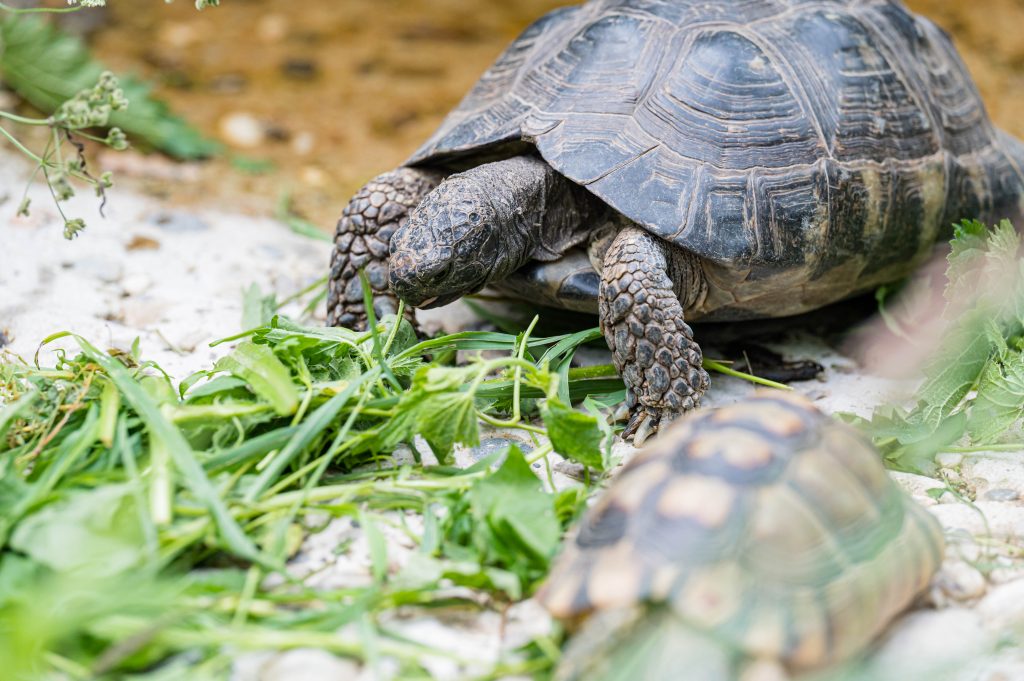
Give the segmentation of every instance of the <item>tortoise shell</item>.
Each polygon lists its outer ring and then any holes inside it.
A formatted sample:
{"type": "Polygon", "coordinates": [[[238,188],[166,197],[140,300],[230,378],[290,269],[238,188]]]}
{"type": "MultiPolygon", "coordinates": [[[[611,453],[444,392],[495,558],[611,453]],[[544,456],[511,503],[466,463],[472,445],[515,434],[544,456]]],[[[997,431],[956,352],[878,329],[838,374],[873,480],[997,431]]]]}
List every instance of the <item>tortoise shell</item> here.
{"type": "Polygon", "coordinates": [[[680,421],[628,464],[582,521],[575,537],[569,540],[538,598],[555,616],[568,620],[645,603],[664,604],[689,626],[713,635],[752,657],[776,659],[797,670],[843,660],[866,644],[927,585],[943,557],[944,543],[939,524],[888,477],[877,450],[850,427],[823,415],[804,399],[783,393],[765,393],[733,406],[698,412],[680,421]]]}
{"type": "Polygon", "coordinates": [[[949,225],[966,217],[992,221],[1024,214],[1024,144],[994,129],[968,73],[947,35],[931,22],[908,12],[898,0],[737,0],[595,0],[584,5],[556,10],[531,25],[504,53],[408,164],[461,168],[535,149],[555,170],[585,187],[620,213],[659,236],[704,258],[713,296],[696,314],[724,307],[747,307],[751,316],[797,313],[901,277],[924,258],[949,225]],[[741,282],[771,281],[743,292],[741,282]],[[810,281],[820,283],[806,291],[794,290],[810,281]],[[760,295],[786,291],[760,302],[760,295]]]}

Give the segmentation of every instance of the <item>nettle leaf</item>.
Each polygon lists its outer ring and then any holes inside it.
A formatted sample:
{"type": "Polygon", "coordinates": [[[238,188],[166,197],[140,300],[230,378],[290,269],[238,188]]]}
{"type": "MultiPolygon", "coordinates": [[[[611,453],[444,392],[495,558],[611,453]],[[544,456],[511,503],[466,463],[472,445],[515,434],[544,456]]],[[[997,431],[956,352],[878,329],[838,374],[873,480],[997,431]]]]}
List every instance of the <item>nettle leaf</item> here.
{"type": "Polygon", "coordinates": [[[224,371],[246,381],[255,393],[271,404],[277,413],[283,416],[293,414],[299,406],[299,392],[292,380],[290,371],[268,346],[246,341],[240,344],[231,354],[220,359],[215,366],[215,371],[224,371]]]}
{"type": "Polygon", "coordinates": [[[1019,351],[1011,350],[1004,344],[998,357],[987,365],[979,381],[977,397],[974,399],[967,426],[972,442],[979,444],[991,443],[1008,430],[1024,415],[1024,355],[1019,351]]]}
{"type": "Polygon", "coordinates": [[[954,412],[978,380],[993,354],[995,341],[986,322],[979,320],[965,322],[949,332],[941,350],[924,368],[926,379],[916,395],[922,404],[921,413],[922,419],[934,428],[945,418],[954,412]]]}
{"type": "Polygon", "coordinates": [[[591,468],[601,471],[606,470],[607,460],[602,444],[606,438],[595,416],[574,410],[557,397],[552,397],[545,401],[541,409],[541,415],[547,429],[549,438],[556,452],[565,457],[591,468]]]}
{"type": "Polygon", "coordinates": [[[870,419],[864,419],[852,414],[840,414],[839,416],[869,435],[881,454],[887,467],[900,471],[926,475],[932,475],[935,470],[934,457],[962,438],[966,431],[967,418],[964,412],[958,412],[934,424],[924,420],[920,404],[918,409],[909,412],[893,406],[885,406],[877,408],[870,419]]]}

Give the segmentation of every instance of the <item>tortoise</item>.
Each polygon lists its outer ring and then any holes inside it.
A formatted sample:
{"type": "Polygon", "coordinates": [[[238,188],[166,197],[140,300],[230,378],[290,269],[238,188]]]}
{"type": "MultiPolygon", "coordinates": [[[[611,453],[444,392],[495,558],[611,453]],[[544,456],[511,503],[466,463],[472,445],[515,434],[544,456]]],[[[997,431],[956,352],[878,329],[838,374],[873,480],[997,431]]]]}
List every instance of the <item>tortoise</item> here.
{"type": "Polygon", "coordinates": [[[596,312],[626,386],[632,417],[624,434],[641,440],[662,422],[696,407],[708,384],[700,349],[686,321],[784,317],[808,311],[906,276],[963,217],[991,222],[1024,214],[1024,143],[995,128],[949,36],[929,20],[911,14],[898,0],[597,0],[551,12],[523,32],[404,166],[375,178],[353,197],[338,225],[329,288],[329,324],[360,327],[367,318],[357,271],[364,267],[381,313],[396,310],[398,298],[420,309],[439,306],[493,284],[535,303],[596,312]]]}
{"type": "Polygon", "coordinates": [[[825,416],[804,398],[780,390],[715,410],[702,410],[677,421],[627,464],[581,521],[574,538],[569,539],[537,597],[552,614],[575,625],[557,679],[641,679],[653,681],[685,678],[689,681],[775,679],[841,662],[861,650],[928,585],[944,554],[944,539],[938,522],[888,478],[878,451],[851,427],[825,416]]]}

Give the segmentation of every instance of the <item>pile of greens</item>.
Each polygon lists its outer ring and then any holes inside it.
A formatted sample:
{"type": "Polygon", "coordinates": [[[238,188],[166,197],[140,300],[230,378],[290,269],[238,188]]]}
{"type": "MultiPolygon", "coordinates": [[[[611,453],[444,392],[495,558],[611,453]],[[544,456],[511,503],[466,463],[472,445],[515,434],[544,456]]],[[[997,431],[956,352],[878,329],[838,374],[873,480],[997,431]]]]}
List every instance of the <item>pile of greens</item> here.
{"type": "MultiPolygon", "coordinates": [[[[425,649],[390,633],[378,617],[399,607],[498,607],[529,595],[545,575],[564,531],[581,510],[590,489],[582,485],[559,493],[544,485],[531,467],[546,466],[552,449],[599,472],[611,465],[611,428],[599,411],[622,401],[622,385],[610,367],[570,369],[576,347],[599,336],[596,330],[552,338],[473,331],[420,341],[402,315],[372,322],[370,332],[303,327],[278,316],[232,340],[236,347],[212,367],[176,385],[135,347],[130,352],[102,351],[83,338],[62,332],[43,342],[72,339],[77,352],[58,352],[55,367],[42,367],[7,356],[0,369],[0,501],[0,666],[11,679],[36,679],[58,670],[71,679],[172,678],[174,665],[189,664],[189,679],[223,675],[234,649],[317,647],[373,663],[382,656],[400,661],[403,678],[422,676],[425,649]],[[315,592],[283,569],[307,532],[317,531],[333,518],[347,518],[358,525],[371,549],[374,583],[365,587],[315,592]],[[522,430],[534,446],[528,457],[515,447],[483,458],[468,469],[451,466],[454,446],[478,443],[480,422],[522,430]],[[395,570],[388,556],[385,530],[401,532],[419,547],[405,570],[395,570]],[[467,365],[454,365],[455,353],[475,353],[467,365]],[[476,597],[451,595],[452,586],[468,587],[476,597]],[[583,400],[590,414],[569,406],[583,400]],[[407,458],[389,456],[399,448],[407,458]]],[[[494,674],[547,670],[557,656],[556,642],[540,641],[516,660],[495,667],[494,674]]]]}
{"type": "Polygon", "coordinates": [[[934,472],[934,457],[941,452],[1007,451],[1018,452],[1024,450],[1018,427],[1024,412],[1024,261],[1021,257],[1022,238],[1007,220],[992,229],[977,221],[965,221],[956,228],[947,259],[943,295],[939,304],[913,296],[893,310],[883,310],[886,321],[896,335],[915,343],[913,328],[927,316],[940,315],[941,338],[937,348],[921,349],[924,378],[913,397],[909,408],[892,405],[878,407],[870,420],[848,417],[872,436],[892,468],[926,474],[934,472]]]}

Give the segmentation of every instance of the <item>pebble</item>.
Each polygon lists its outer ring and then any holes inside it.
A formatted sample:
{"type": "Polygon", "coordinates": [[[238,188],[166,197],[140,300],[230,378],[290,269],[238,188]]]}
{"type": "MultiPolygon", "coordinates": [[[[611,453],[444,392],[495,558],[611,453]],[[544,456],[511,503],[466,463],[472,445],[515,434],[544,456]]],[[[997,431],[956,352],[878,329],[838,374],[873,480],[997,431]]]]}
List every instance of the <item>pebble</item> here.
{"type": "Polygon", "coordinates": [[[941,453],[936,456],[936,463],[943,468],[955,468],[961,465],[964,459],[964,455],[956,453],[941,453]]]}
{"type": "Polygon", "coordinates": [[[289,29],[288,19],[284,16],[280,14],[265,14],[259,21],[257,25],[256,32],[257,36],[263,41],[269,43],[279,42],[287,36],[289,29]]]}
{"type": "Polygon", "coordinates": [[[157,34],[157,41],[175,49],[184,49],[196,43],[200,37],[194,26],[188,23],[182,22],[162,22],[157,34]]]}
{"type": "Polygon", "coordinates": [[[296,57],[286,59],[281,63],[280,68],[282,75],[289,79],[299,81],[311,81],[318,77],[320,71],[319,66],[314,60],[296,57]]]}
{"type": "Polygon", "coordinates": [[[101,256],[85,256],[75,261],[73,264],[74,269],[86,275],[108,284],[117,282],[122,278],[124,270],[123,263],[117,260],[101,256]]]}
{"type": "Polygon", "coordinates": [[[147,275],[140,273],[134,273],[123,278],[121,283],[124,296],[140,296],[149,290],[153,284],[153,280],[147,275]]]}
{"type": "Polygon", "coordinates": [[[935,583],[944,595],[951,600],[960,602],[969,601],[982,597],[987,589],[987,581],[980,571],[964,561],[958,560],[951,561],[947,560],[935,578],[935,583]]]}
{"type": "Polygon", "coordinates": [[[182,211],[162,211],[151,216],[148,221],[165,231],[173,233],[191,233],[208,231],[211,227],[206,221],[194,214],[182,211]]]}
{"type": "Polygon", "coordinates": [[[1024,580],[1019,580],[993,588],[979,603],[976,610],[986,626],[993,630],[1000,631],[1012,628],[1024,627],[1024,580]]]}
{"type": "Polygon", "coordinates": [[[244,74],[229,73],[217,76],[210,81],[209,87],[212,92],[228,95],[239,94],[245,91],[248,85],[248,80],[244,74]]]}
{"type": "Polygon", "coordinates": [[[120,310],[116,315],[116,320],[128,327],[139,330],[145,330],[150,328],[162,319],[164,310],[167,306],[167,302],[155,299],[149,296],[135,296],[124,299],[120,310]]]}
{"type": "Polygon", "coordinates": [[[225,142],[237,148],[252,149],[261,146],[266,140],[266,129],[259,119],[247,112],[233,112],[221,118],[218,124],[218,130],[221,137],[225,142]]]}
{"type": "Polygon", "coordinates": [[[1016,489],[996,488],[988,491],[983,495],[985,499],[997,502],[1010,502],[1018,500],[1020,496],[1016,489]]]}
{"type": "Polygon", "coordinates": [[[468,450],[468,456],[474,462],[478,461],[499,452],[505,452],[510,446],[515,445],[526,455],[533,450],[532,446],[518,439],[499,437],[483,439],[478,446],[473,447],[468,450]]]}
{"type": "Polygon", "coordinates": [[[291,141],[291,149],[295,154],[304,156],[310,154],[315,148],[315,137],[312,132],[302,131],[294,135],[291,141]]]}
{"type": "Polygon", "coordinates": [[[946,610],[913,612],[901,619],[892,626],[869,662],[867,672],[858,678],[877,680],[910,680],[927,679],[937,672],[966,666],[991,649],[993,642],[983,627],[979,615],[967,609],[951,608],[946,610]]]}

